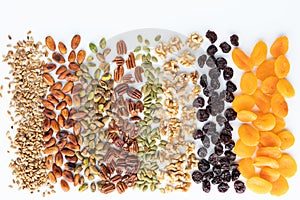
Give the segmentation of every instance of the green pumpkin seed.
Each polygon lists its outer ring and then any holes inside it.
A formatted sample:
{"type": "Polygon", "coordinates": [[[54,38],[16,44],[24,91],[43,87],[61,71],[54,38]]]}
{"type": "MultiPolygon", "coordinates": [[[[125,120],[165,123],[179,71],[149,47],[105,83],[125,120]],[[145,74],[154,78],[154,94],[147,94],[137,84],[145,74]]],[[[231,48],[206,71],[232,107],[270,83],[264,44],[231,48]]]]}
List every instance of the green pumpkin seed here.
{"type": "Polygon", "coordinates": [[[106,47],[106,39],[104,38],[102,38],[99,43],[100,48],[103,49],[106,47]]]}
{"type": "Polygon", "coordinates": [[[137,38],[138,42],[141,43],[143,42],[143,39],[141,35],[138,35],[137,38]]]}
{"type": "Polygon", "coordinates": [[[97,46],[93,43],[89,43],[89,47],[90,49],[93,53],[97,53],[98,51],[98,50],[97,46]]]}
{"type": "Polygon", "coordinates": [[[135,53],[140,51],[141,50],[141,46],[137,46],[134,50],[135,53]]]}
{"type": "Polygon", "coordinates": [[[151,61],[157,63],[158,61],[158,59],[154,56],[152,56],[151,59],[151,61]]]}
{"type": "Polygon", "coordinates": [[[161,38],[161,35],[157,35],[154,39],[157,43],[161,38]]]}
{"type": "Polygon", "coordinates": [[[145,39],[145,43],[148,47],[150,45],[150,41],[147,39],[145,39]]]}
{"type": "MultiPolygon", "coordinates": [[[[150,53],[150,48],[146,46],[144,46],[142,47],[143,51],[144,51],[148,53],[150,53]]],[[[148,61],[150,60],[149,58],[148,61]]]]}

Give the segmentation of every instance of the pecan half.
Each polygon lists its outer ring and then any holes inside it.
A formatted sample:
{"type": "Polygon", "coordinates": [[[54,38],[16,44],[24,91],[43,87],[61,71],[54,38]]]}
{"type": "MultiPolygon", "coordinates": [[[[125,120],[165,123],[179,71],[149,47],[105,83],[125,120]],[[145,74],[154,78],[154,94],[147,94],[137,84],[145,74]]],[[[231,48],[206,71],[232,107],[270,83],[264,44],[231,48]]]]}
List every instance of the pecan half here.
{"type": "Polygon", "coordinates": [[[142,74],[144,71],[145,70],[141,67],[139,66],[138,65],[135,69],[134,73],[136,81],[139,82],[143,82],[142,74]]]}
{"type": "Polygon", "coordinates": [[[121,55],[126,54],[127,54],[127,48],[126,44],[124,40],[119,40],[121,41],[118,41],[116,45],[117,53],[121,55]]]}
{"type": "Polygon", "coordinates": [[[128,87],[127,92],[128,96],[129,96],[134,99],[141,99],[142,97],[142,92],[137,89],[132,87],[128,87]]]}
{"type": "Polygon", "coordinates": [[[131,69],[136,67],[135,58],[133,53],[131,52],[129,55],[127,60],[126,61],[126,65],[128,69],[131,69]]]}

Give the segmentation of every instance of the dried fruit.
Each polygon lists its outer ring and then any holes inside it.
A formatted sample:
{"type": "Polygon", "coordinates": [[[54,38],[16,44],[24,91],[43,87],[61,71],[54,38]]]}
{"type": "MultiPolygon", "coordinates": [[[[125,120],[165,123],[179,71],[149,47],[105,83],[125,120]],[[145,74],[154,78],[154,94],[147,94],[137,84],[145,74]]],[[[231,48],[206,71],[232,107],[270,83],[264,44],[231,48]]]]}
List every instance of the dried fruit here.
{"type": "Polygon", "coordinates": [[[236,143],[234,148],[234,152],[237,156],[242,157],[249,157],[253,156],[254,153],[256,149],[256,146],[249,146],[243,143],[241,139],[238,139],[236,143]]]}
{"type": "Polygon", "coordinates": [[[287,178],[294,176],[297,170],[297,164],[293,157],[292,157],[288,154],[282,154],[282,156],[277,160],[279,165],[278,171],[279,171],[281,175],[287,178]]]}
{"type": "Polygon", "coordinates": [[[235,46],[239,46],[239,37],[235,34],[234,34],[230,36],[230,40],[231,44],[235,46]]]}
{"type": "Polygon", "coordinates": [[[272,184],[268,181],[262,178],[254,176],[254,177],[251,178],[247,180],[246,184],[247,188],[248,188],[254,192],[260,194],[264,194],[269,193],[272,189],[272,184]]]}
{"type": "Polygon", "coordinates": [[[267,113],[265,114],[260,114],[256,117],[258,118],[251,123],[259,130],[262,131],[270,131],[275,127],[276,121],[275,116],[271,113],[267,113]]]}
{"type": "Polygon", "coordinates": [[[290,70],[290,64],[288,60],[284,55],[280,55],[275,61],[274,66],[274,71],[277,77],[281,79],[281,78],[285,78],[288,74],[290,70]]]}
{"type": "Polygon", "coordinates": [[[238,68],[245,71],[251,71],[253,69],[254,65],[253,61],[240,49],[237,48],[232,51],[232,57],[233,61],[238,68]]]}
{"type": "Polygon", "coordinates": [[[281,142],[280,146],[281,150],[285,150],[289,148],[294,145],[295,140],[294,135],[289,131],[286,130],[282,131],[277,134],[279,138],[281,141],[281,142]]]}
{"type": "Polygon", "coordinates": [[[256,77],[260,80],[262,81],[266,78],[270,76],[275,76],[274,66],[275,62],[275,60],[273,59],[268,59],[266,60],[258,66],[255,73],[256,73],[256,77]]]}
{"type": "Polygon", "coordinates": [[[255,128],[248,124],[243,124],[239,127],[238,132],[239,136],[242,142],[246,145],[251,146],[255,146],[259,143],[259,139],[260,137],[259,133],[255,128]]]}
{"type": "MultiPolygon", "coordinates": [[[[266,113],[270,111],[271,105],[270,103],[271,101],[270,97],[266,95],[259,89],[257,89],[253,95],[255,102],[256,106],[259,108],[262,113],[266,113]]],[[[237,96],[236,98],[238,98],[237,96]]]]}
{"type": "Polygon", "coordinates": [[[276,91],[276,86],[278,82],[279,79],[275,76],[271,76],[269,77],[268,77],[262,81],[261,86],[260,88],[263,93],[267,95],[273,95],[276,91]]]}
{"type": "Polygon", "coordinates": [[[283,118],[287,116],[288,112],[288,105],[285,100],[283,96],[277,93],[276,94],[275,93],[271,99],[271,104],[272,112],[277,116],[281,118],[283,118]]]}
{"type": "Polygon", "coordinates": [[[272,132],[276,133],[284,129],[284,128],[286,124],[284,119],[275,115],[276,120],[276,124],[274,128],[273,130],[272,128],[272,132]]]}
{"type": "Polygon", "coordinates": [[[281,157],[281,152],[279,148],[280,147],[259,147],[256,153],[256,156],[264,156],[276,159],[281,157]]]}
{"type": "Polygon", "coordinates": [[[253,162],[252,158],[244,158],[240,160],[238,164],[239,164],[238,170],[239,170],[242,175],[243,176],[248,179],[254,176],[255,174],[255,167],[253,166],[253,162]]]}
{"type": "Polygon", "coordinates": [[[263,167],[260,172],[259,175],[262,178],[272,183],[273,182],[277,180],[278,180],[278,179],[280,176],[280,174],[277,169],[275,169],[268,167],[263,167]]]}
{"type": "Polygon", "coordinates": [[[249,110],[249,111],[254,107],[255,103],[255,101],[253,97],[248,95],[238,95],[240,96],[236,96],[232,103],[232,108],[237,112],[241,111],[242,110],[249,110]]]}
{"type": "Polygon", "coordinates": [[[289,185],[285,177],[281,176],[279,176],[279,177],[276,181],[272,182],[272,190],[270,192],[271,195],[280,196],[284,195],[288,190],[289,189],[289,185]]]}
{"type": "Polygon", "coordinates": [[[281,36],[277,38],[272,45],[270,49],[270,52],[273,57],[279,57],[281,55],[285,55],[288,50],[289,46],[289,42],[287,37],[285,36],[281,36]]]}
{"type": "Polygon", "coordinates": [[[260,141],[259,139],[260,144],[261,144],[266,147],[280,147],[281,145],[281,141],[280,137],[279,137],[275,134],[272,132],[260,132],[260,141]]]}
{"type": "Polygon", "coordinates": [[[266,43],[262,41],[258,41],[254,47],[251,53],[250,58],[253,62],[255,66],[259,66],[262,62],[264,62],[267,56],[267,51],[268,51],[266,43]]]}
{"type": "Polygon", "coordinates": [[[254,158],[254,162],[253,165],[257,167],[267,167],[265,166],[269,167],[274,168],[279,168],[279,163],[274,159],[269,157],[263,156],[257,156],[254,158]]]}
{"type": "Polygon", "coordinates": [[[242,122],[251,122],[257,119],[257,115],[254,112],[245,110],[240,110],[242,111],[237,112],[237,118],[242,122]]]}
{"type": "Polygon", "coordinates": [[[288,80],[284,79],[280,79],[277,83],[276,87],[278,92],[284,97],[289,98],[293,97],[294,95],[295,97],[295,92],[294,88],[290,82],[288,80]]]}
{"type": "Polygon", "coordinates": [[[257,77],[251,72],[247,72],[243,74],[240,80],[240,87],[243,94],[246,94],[251,95],[256,91],[258,84],[257,77]]]}

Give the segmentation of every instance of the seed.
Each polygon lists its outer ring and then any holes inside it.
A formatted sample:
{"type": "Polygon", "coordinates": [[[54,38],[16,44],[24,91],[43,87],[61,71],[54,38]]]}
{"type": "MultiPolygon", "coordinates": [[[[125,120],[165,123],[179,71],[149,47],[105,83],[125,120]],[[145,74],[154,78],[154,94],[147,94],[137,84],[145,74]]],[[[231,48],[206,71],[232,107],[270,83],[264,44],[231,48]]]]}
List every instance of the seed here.
{"type": "Polygon", "coordinates": [[[97,46],[93,43],[89,43],[89,47],[90,49],[93,53],[97,53],[98,51],[97,46]]]}
{"type": "Polygon", "coordinates": [[[71,41],[71,47],[73,50],[77,48],[79,45],[81,40],[81,36],[79,35],[74,35],[74,36],[71,41]]]}
{"type": "Polygon", "coordinates": [[[48,50],[55,51],[56,47],[55,41],[54,40],[51,36],[47,36],[45,39],[46,46],[50,49],[48,50]]]}
{"type": "Polygon", "coordinates": [[[102,38],[99,43],[100,48],[103,49],[106,47],[106,39],[104,38],[102,38]]]}
{"type": "Polygon", "coordinates": [[[137,38],[138,42],[141,43],[143,42],[143,39],[141,35],[138,35],[137,38]]]}
{"type": "Polygon", "coordinates": [[[61,187],[64,192],[68,192],[70,189],[70,188],[67,182],[63,180],[61,180],[60,183],[61,187]]]}
{"type": "Polygon", "coordinates": [[[154,39],[157,43],[161,38],[161,35],[157,35],[154,39]]]}
{"type": "Polygon", "coordinates": [[[63,42],[59,42],[58,44],[58,48],[61,54],[66,54],[67,53],[67,49],[64,43],[63,42]]]}

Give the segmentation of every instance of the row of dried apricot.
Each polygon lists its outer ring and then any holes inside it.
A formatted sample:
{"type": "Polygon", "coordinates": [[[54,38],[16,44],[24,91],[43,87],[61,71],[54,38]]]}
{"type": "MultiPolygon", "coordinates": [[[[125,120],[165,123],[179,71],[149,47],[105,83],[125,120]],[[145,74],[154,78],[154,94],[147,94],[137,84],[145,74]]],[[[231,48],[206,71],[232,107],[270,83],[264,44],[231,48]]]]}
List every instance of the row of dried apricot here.
{"type": "Polygon", "coordinates": [[[288,39],[285,35],[277,38],[271,46],[270,51],[272,58],[267,59],[268,49],[267,44],[262,41],[257,42],[252,51],[250,56],[246,55],[241,49],[237,48],[232,51],[232,58],[237,67],[244,71],[240,81],[241,94],[235,98],[232,104],[233,109],[237,112],[237,117],[242,123],[238,130],[239,139],[236,143],[234,151],[241,159],[239,162],[239,171],[247,180],[246,184],[248,188],[254,192],[261,194],[269,193],[273,195],[280,196],[286,193],[289,188],[286,178],[290,178],[296,173],[297,165],[293,157],[282,151],[291,147],[294,143],[295,139],[292,133],[285,129],[285,122],[284,118],[288,115],[288,105],[285,98],[290,98],[295,95],[295,91],[292,85],[286,78],[290,70],[290,64],[285,55],[288,50],[288,39]]]}

